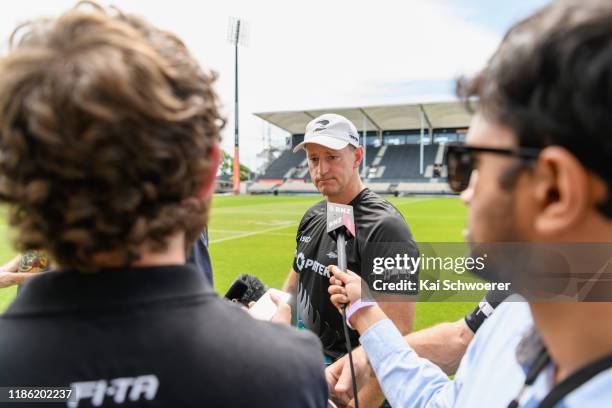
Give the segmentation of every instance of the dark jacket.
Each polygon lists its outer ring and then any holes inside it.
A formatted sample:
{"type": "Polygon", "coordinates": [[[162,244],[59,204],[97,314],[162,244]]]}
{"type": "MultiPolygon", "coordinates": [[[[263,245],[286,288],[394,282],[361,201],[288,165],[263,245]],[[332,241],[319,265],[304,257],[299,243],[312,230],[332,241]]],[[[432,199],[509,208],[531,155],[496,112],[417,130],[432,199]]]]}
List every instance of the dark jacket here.
{"type": "Polygon", "coordinates": [[[200,271],[190,266],[164,266],[160,267],[103,270],[93,274],[69,272],[48,272],[31,279],[5,314],[0,317],[0,387],[33,386],[75,387],[79,389],[79,408],[101,402],[104,406],[203,407],[326,407],[327,393],[320,342],[311,334],[268,322],[254,321],[246,312],[218,298],[200,271]]]}

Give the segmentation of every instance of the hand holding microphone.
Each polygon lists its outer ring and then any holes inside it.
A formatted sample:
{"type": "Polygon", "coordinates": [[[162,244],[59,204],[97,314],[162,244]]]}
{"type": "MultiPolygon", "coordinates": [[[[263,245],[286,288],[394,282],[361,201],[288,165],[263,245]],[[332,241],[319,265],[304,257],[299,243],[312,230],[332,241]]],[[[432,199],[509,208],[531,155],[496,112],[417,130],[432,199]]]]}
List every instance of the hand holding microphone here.
{"type": "MultiPolygon", "coordinates": [[[[328,202],[326,210],[327,220],[327,233],[336,241],[338,260],[338,267],[333,267],[340,272],[347,270],[346,242],[355,236],[355,228],[353,210],[351,206],[328,202]]],[[[350,367],[353,393],[355,396],[355,408],[359,408],[359,400],[357,397],[358,387],[356,379],[352,355],[352,348],[345,311],[346,303],[339,303],[338,306],[343,319],[343,326],[350,367]]]]}
{"type": "MultiPolygon", "coordinates": [[[[330,285],[328,289],[331,301],[340,311],[343,306],[346,307],[346,320],[350,327],[362,334],[373,324],[387,317],[374,301],[364,300],[362,290],[362,279],[352,271],[343,272],[333,265],[328,267],[329,271],[334,275],[330,278],[330,285]]],[[[366,296],[367,299],[371,299],[371,296],[366,296]]]]}
{"type": "Polygon", "coordinates": [[[350,306],[350,304],[361,298],[361,278],[353,272],[349,270],[345,272],[340,270],[337,266],[331,265],[327,267],[332,276],[330,279],[330,284],[328,291],[330,295],[330,299],[334,306],[340,310],[342,306],[350,306]]]}

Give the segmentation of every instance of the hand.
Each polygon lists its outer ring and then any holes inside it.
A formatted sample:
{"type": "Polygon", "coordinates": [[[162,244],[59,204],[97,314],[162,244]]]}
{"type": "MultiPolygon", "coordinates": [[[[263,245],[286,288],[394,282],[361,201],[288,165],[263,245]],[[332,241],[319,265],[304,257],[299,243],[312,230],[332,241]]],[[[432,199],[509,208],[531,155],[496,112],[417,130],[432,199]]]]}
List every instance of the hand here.
{"type": "Polygon", "coordinates": [[[1,266],[0,267],[0,272],[18,272],[19,266],[21,262],[22,258],[21,254],[19,254],[12,259],[8,262],[1,266]]]}
{"type": "MultiPolygon", "coordinates": [[[[347,406],[354,397],[353,393],[350,367],[348,355],[345,355],[325,369],[325,374],[332,401],[340,406],[347,406]]],[[[359,388],[374,374],[365,352],[362,347],[358,347],[352,352],[356,381],[359,388]]]]}
{"type": "Polygon", "coordinates": [[[279,297],[272,293],[270,293],[270,297],[273,303],[277,306],[277,310],[271,319],[272,323],[273,322],[284,324],[291,326],[292,315],[291,312],[291,307],[279,297]]]}
{"type": "Polygon", "coordinates": [[[362,286],[361,278],[352,271],[342,272],[337,266],[331,265],[327,268],[333,275],[330,279],[330,284],[328,291],[330,295],[330,300],[338,310],[342,304],[347,306],[352,303],[361,298],[362,293],[361,292],[362,286]]]}
{"type": "Polygon", "coordinates": [[[0,267],[0,288],[4,288],[23,283],[31,277],[35,275],[35,273],[28,273],[18,272],[19,265],[22,259],[22,255],[18,255],[5,264],[0,267]]]}
{"type": "MultiPolygon", "coordinates": [[[[330,300],[339,311],[342,305],[349,306],[358,300],[362,298],[362,280],[358,275],[351,271],[343,272],[336,266],[331,265],[327,268],[333,275],[330,279],[330,285],[328,289],[330,296],[330,300]]],[[[378,305],[365,307],[358,310],[349,317],[351,324],[361,335],[371,326],[379,321],[388,318],[378,305]]],[[[365,294],[368,299],[373,299],[369,292],[365,294]]]]}

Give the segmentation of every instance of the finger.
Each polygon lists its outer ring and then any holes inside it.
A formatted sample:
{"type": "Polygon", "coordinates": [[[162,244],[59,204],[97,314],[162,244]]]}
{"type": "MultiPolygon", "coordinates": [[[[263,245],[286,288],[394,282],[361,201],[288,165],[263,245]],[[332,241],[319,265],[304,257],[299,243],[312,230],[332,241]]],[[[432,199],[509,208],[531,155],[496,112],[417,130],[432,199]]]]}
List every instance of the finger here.
{"type": "Polygon", "coordinates": [[[248,303],[248,307],[249,309],[253,307],[256,303],[255,301],[251,301],[248,303]]]}
{"type": "Polygon", "coordinates": [[[270,293],[270,297],[272,301],[277,307],[282,303],[284,303],[278,296],[273,293],[270,293]]]}
{"type": "Polygon", "coordinates": [[[342,368],[342,364],[338,361],[336,361],[325,369],[325,375],[326,381],[328,385],[328,388],[333,390],[337,382],[340,373],[342,368]]]}
{"type": "MultiPolygon", "coordinates": [[[[332,275],[330,278],[330,284],[334,285],[342,285],[343,283],[332,274],[332,275]]],[[[327,269],[329,270],[327,271],[331,271],[331,268],[336,266],[334,265],[328,265],[327,269]]]]}
{"type": "Polygon", "coordinates": [[[330,397],[331,401],[335,404],[335,406],[331,405],[328,404],[328,408],[332,407],[333,408],[350,408],[351,398],[345,394],[341,394],[335,393],[332,388],[332,390],[330,390],[330,397]]]}
{"type": "Polygon", "coordinates": [[[344,284],[348,283],[350,279],[350,275],[346,273],[341,271],[338,267],[334,265],[329,265],[328,270],[332,273],[335,278],[344,284]]]}
{"type": "Polygon", "coordinates": [[[350,368],[347,364],[344,364],[343,369],[339,377],[334,390],[338,393],[344,393],[349,394],[351,398],[353,397],[352,392],[352,380],[350,368]]]}
{"type": "Polygon", "coordinates": [[[341,306],[346,304],[350,302],[347,296],[339,294],[338,294],[330,296],[332,297],[329,298],[336,308],[340,308],[341,306]]]}
{"type": "Polygon", "coordinates": [[[342,294],[346,295],[346,291],[344,287],[342,286],[334,285],[332,285],[328,287],[328,293],[331,295],[338,294],[342,294]]]}
{"type": "Polygon", "coordinates": [[[280,323],[288,325],[291,325],[291,307],[286,303],[282,302],[278,304],[278,308],[271,320],[273,322],[280,323]]]}
{"type": "MultiPolygon", "coordinates": [[[[327,269],[331,272],[332,272],[332,269],[340,272],[343,273],[347,274],[352,277],[359,277],[361,276],[352,271],[348,269],[345,271],[340,270],[336,265],[328,265],[327,269]]],[[[329,279],[331,279],[334,277],[332,276],[333,277],[329,279]]]]}

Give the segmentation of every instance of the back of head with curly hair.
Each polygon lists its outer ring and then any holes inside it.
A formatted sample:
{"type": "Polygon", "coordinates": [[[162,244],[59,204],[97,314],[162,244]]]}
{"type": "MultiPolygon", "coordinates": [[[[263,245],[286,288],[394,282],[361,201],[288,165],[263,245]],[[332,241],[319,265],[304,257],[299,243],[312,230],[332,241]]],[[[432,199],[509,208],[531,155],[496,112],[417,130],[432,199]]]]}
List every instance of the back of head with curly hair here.
{"type": "Polygon", "coordinates": [[[139,18],[104,9],[94,4],[81,4],[58,18],[37,20],[18,27],[11,37],[11,51],[0,62],[0,200],[10,204],[10,223],[19,231],[15,242],[19,250],[46,249],[61,268],[85,271],[96,268],[92,261],[98,254],[117,253],[126,265],[138,259],[144,244],[153,252],[165,250],[168,236],[180,231],[185,231],[186,242],[192,242],[205,224],[209,205],[198,193],[207,188],[203,181],[213,165],[211,155],[224,122],[218,111],[218,99],[212,87],[216,75],[203,72],[180,40],[170,33],[157,29],[139,18]]]}

